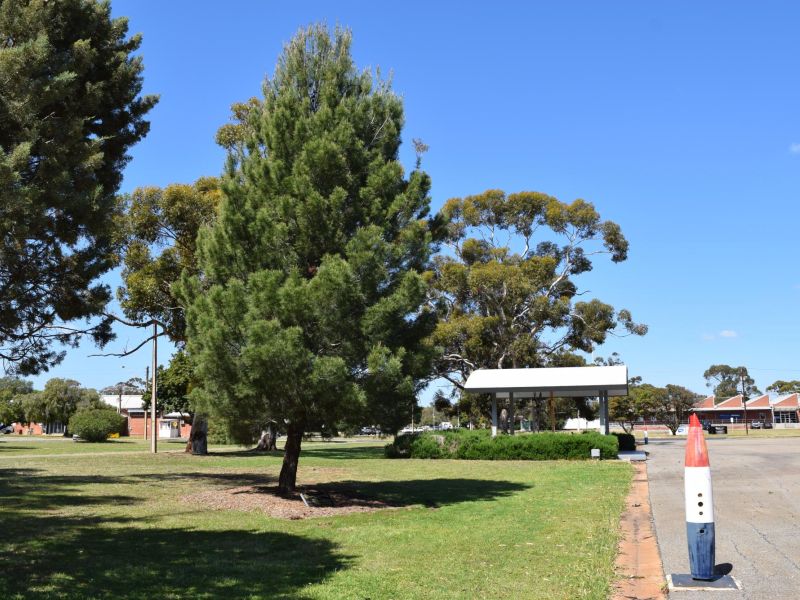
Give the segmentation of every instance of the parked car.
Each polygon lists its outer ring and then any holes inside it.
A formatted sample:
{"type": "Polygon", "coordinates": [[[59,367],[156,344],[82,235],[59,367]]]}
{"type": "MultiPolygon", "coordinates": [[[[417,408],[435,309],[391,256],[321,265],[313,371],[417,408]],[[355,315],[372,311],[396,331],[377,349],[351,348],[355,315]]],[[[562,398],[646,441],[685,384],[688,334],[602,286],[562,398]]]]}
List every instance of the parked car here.
{"type": "Polygon", "coordinates": [[[762,429],[763,424],[759,421],[754,421],[750,423],[751,430],[752,429],[762,429]]]}
{"type": "Polygon", "coordinates": [[[770,422],[764,422],[763,427],[765,429],[771,429],[773,428],[773,424],[770,422]]]}
{"type": "Polygon", "coordinates": [[[376,428],[372,427],[363,427],[359,432],[360,435],[377,435],[380,431],[376,428]]]}
{"type": "Polygon", "coordinates": [[[0,433],[3,434],[10,434],[14,433],[14,429],[12,425],[0,425],[0,433]]]}

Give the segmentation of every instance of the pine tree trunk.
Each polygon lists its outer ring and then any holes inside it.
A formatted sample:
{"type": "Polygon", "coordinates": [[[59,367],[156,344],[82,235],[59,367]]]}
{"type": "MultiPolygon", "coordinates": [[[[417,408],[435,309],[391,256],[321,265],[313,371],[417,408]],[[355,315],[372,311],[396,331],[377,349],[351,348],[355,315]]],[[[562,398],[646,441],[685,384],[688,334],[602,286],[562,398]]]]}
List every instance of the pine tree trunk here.
{"type": "Polygon", "coordinates": [[[196,412],[193,419],[189,440],[187,443],[186,452],[195,455],[204,455],[208,454],[207,443],[207,438],[208,422],[206,416],[196,412]]]}
{"type": "Polygon", "coordinates": [[[513,436],[515,433],[515,405],[516,401],[514,398],[510,398],[509,405],[509,434],[513,436]]]}
{"type": "Polygon", "coordinates": [[[290,423],[287,428],[287,438],[284,451],[284,457],[281,471],[279,477],[278,491],[282,495],[287,496],[293,493],[296,487],[296,478],[303,432],[302,428],[290,423]]]}
{"type": "Polygon", "coordinates": [[[277,451],[277,429],[274,424],[275,423],[269,422],[265,431],[263,429],[261,437],[255,449],[259,451],[277,451]]]}

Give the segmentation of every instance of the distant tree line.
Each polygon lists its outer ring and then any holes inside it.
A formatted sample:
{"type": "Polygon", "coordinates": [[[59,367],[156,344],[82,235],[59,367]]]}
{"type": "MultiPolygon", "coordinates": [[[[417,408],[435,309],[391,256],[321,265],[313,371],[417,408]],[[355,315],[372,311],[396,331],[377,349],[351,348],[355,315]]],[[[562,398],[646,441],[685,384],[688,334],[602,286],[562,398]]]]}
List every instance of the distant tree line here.
{"type": "Polygon", "coordinates": [[[67,425],[74,414],[83,409],[104,409],[113,410],[113,408],[101,402],[100,396],[96,390],[82,387],[78,381],[68,379],[54,378],[46,382],[43,390],[34,390],[31,382],[12,377],[2,377],[0,381],[0,421],[5,425],[16,423],[24,425],[35,423],[67,425]]]}

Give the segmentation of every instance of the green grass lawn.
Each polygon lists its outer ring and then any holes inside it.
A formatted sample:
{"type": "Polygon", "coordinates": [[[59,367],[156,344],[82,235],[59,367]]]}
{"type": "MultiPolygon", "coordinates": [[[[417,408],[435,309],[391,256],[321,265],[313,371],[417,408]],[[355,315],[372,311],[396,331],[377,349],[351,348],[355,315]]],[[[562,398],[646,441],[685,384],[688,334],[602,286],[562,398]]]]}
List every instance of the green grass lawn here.
{"type": "Polygon", "coordinates": [[[181,445],[163,444],[164,452],[152,457],[143,441],[117,441],[97,445],[12,440],[0,442],[0,586],[4,598],[313,598],[317,599],[450,598],[606,598],[612,580],[618,521],[632,473],[627,462],[512,462],[383,460],[381,443],[305,443],[297,483],[346,481],[363,494],[401,506],[397,509],[293,521],[274,519],[256,512],[212,510],[182,501],[181,496],[203,490],[275,482],[282,457],[218,449],[208,458],[183,455],[181,445]]]}

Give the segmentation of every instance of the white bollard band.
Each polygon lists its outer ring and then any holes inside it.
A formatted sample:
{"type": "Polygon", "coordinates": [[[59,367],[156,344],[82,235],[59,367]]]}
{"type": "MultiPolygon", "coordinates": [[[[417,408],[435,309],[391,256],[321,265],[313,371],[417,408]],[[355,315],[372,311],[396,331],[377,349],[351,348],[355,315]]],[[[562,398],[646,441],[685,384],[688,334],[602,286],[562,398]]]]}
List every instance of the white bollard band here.
{"type": "Polygon", "coordinates": [[[713,504],[710,467],[685,467],[685,499],[686,521],[692,523],[709,523],[714,522],[713,504]]]}

